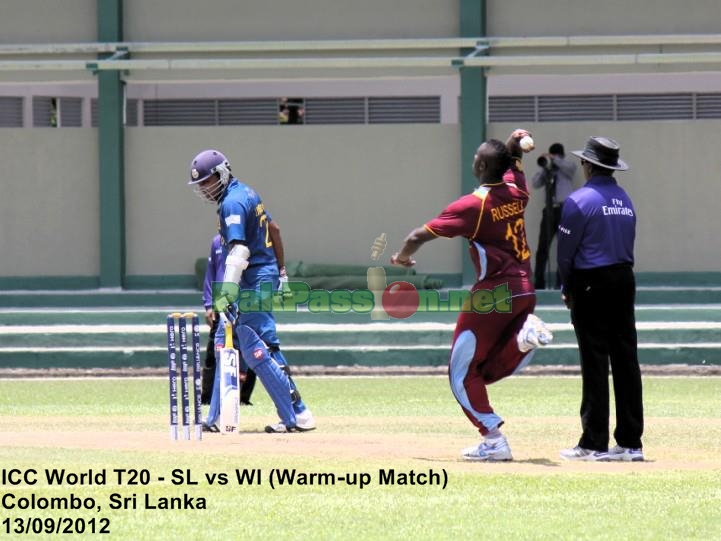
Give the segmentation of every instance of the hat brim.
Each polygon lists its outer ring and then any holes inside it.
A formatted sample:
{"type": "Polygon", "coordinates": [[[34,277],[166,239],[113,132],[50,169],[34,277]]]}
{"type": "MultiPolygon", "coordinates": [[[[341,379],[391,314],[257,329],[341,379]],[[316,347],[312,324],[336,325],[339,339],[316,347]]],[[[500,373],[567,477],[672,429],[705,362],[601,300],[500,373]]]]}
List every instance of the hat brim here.
{"type": "Polygon", "coordinates": [[[584,160],[604,168],[614,170],[624,171],[629,170],[629,166],[622,159],[617,159],[617,164],[614,166],[607,164],[601,162],[594,158],[585,155],[583,150],[579,150],[575,151],[572,151],[572,154],[584,160]]]}

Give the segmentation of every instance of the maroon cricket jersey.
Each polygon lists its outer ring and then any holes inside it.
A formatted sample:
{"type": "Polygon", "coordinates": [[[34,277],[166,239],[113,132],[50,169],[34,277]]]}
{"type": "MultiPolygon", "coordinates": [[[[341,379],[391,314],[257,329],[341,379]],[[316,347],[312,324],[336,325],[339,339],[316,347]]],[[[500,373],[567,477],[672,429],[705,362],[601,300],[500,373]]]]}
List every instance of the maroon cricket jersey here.
{"type": "Polygon", "coordinates": [[[478,281],[500,277],[527,277],[531,275],[530,262],[530,250],[527,243],[524,215],[525,208],[529,198],[525,177],[522,171],[509,169],[504,175],[502,182],[481,185],[473,193],[463,196],[444,209],[439,216],[425,224],[425,228],[436,236],[451,238],[461,236],[469,240],[469,251],[477,273],[478,281]]]}

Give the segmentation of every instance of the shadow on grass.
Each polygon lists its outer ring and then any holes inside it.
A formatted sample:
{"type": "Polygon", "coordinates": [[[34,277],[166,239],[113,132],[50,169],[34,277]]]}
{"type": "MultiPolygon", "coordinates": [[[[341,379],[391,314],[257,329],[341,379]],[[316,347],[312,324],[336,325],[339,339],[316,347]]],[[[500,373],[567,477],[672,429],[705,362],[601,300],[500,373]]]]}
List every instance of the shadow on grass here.
{"type": "MultiPolygon", "coordinates": [[[[531,464],[550,467],[561,467],[558,462],[545,458],[534,458],[530,459],[494,462],[494,461],[487,462],[483,461],[477,461],[481,463],[518,464],[531,464]]],[[[453,457],[445,458],[414,457],[411,457],[415,460],[431,462],[436,462],[434,463],[442,462],[455,463],[460,462],[467,463],[471,463],[474,461],[467,461],[460,458],[453,457]]]]}
{"type": "Polygon", "coordinates": [[[519,460],[514,460],[513,462],[524,464],[532,464],[542,466],[556,467],[560,467],[560,464],[556,461],[546,458],[529,458],[531,459],[519,460]]]}

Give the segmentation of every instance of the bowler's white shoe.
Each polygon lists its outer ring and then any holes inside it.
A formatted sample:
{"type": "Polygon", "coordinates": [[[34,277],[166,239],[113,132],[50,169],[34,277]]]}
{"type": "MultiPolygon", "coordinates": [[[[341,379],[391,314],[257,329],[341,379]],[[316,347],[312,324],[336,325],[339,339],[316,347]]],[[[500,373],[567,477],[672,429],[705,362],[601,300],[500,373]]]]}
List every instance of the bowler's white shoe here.
{"type": "Polygon", "coordinates": [[[502,436],[499,438],[490,439],[486,438],[477,446],[467,448],[462,451],[461,455],[464,460],[471,461],[483,461],[487,462],[510,461],[513,459],[510,448],[505,437],[502,436]]]}
{"type": "Polygon", "coordinates": [[[544,346],[550,343],[553,339],[553,335],[544,322],[534,314],[529,314],[517,336],[517,342],[519,350],[524,353],[536,348],[540,346],[544,346]]]}

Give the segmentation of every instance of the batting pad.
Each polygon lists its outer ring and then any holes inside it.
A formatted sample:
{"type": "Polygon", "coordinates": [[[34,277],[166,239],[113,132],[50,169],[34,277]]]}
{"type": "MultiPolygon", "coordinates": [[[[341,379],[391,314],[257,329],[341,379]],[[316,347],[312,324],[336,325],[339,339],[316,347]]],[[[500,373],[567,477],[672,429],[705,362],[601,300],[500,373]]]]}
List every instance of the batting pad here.
{"type": "MultiPolygon", "coordinates": [[[[295,383],[292,377],[288,375],[290,385],[293,392],[292,402],[294,411],[297,414],[302,413],[306,408],[295,383]],[[298,397],[295,400],[293,397],[298,397]]],[[[271,357],[275,360],[278,365],[288,367],[287,361],[284,357],[280,350],[277,348],[270,352],[271,357]]],[[[286,371],[287,375],[288,371],[286,371]]]]}
{"type": "Polygon", "coordinates": [[[254,371],[275,404],[280,419],[288,427],[294,427],[296,423],[295,414],[291,400],[291,384],[288,376],[272,358],[269,353],[267,348],[255,331],[246,325],[239,325],[237,329],[242,355],[249,367],[254,371]]]}

